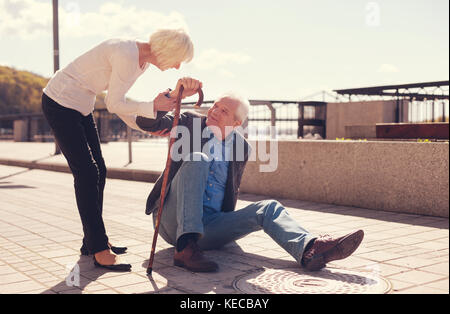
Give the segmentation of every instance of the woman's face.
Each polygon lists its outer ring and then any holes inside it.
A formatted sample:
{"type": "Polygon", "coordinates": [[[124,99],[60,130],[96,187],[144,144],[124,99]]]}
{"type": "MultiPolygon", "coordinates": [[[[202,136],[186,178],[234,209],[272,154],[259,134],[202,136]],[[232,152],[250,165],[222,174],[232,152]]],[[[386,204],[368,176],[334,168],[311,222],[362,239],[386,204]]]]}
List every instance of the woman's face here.
{"type": "Polygon", "coordinates": [[[162,71],[165,71],[171,69],[176,69],[176,70],[180,69],[181,63],[182,62],[179,62],[175,63],[169,66],[165,65],[166,66],[160,66],[159,64],[155,65],[162,71]]]}

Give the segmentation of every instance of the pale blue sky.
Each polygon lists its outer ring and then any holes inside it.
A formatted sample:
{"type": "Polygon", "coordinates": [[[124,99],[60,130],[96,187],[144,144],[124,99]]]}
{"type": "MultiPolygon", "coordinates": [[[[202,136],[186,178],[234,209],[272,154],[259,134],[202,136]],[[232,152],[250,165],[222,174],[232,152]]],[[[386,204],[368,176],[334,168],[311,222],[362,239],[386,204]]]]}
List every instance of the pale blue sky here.
{"type": "MultiPolygon", "coordinates": [[[[173,86],[180,76],[192,76],[204,81],[205,98],[211,99],[226,91],[235,90],[252,99],[281,99],[296,100],[316,91],[396,83],[408,83],[449,79],[449,0],[392,0],[374,1],[352,0],[339,1],[331,0],[269,0],[236,0],[222,1],[214,0],[170,1],[150,0],[104,1],[100,0],[78,1],[60,0],[60,34],[61,66],[64,66],[77,56],[103,40],[115,37],[147,39],[150,33],[160,26],[186,26],[195,44],[195,56],[193,62],[182,67],[181,71],[161,72],[153,67],[148,70],[131,89],[128,96],[141,100],[152,99],[160,90],[173,86]]],[[[0,63],[50,77],[53,70],[51,24],[51,0],[0,0],[0,63]]]]}

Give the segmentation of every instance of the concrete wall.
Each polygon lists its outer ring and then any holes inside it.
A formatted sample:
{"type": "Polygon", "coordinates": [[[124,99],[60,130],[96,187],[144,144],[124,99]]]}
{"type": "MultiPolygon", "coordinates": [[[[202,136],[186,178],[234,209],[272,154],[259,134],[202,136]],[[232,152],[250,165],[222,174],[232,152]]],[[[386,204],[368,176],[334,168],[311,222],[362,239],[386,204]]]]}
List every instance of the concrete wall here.
{"type": "Polygon", "coordinates": [[[377,139],[376,126],[375,124],[373,125],[349,125],[345,126],[345,138],[362,139],[377,139]]]}
{"type": "MultiPolygon", "coordinates": [[[[337,103],[327,103],[326,139],[334,140],[338,137],[341,138],[346,136],[346,131],[344,127],[354,125],[374,125],[377,123],[391,123],[395,122],[396,112],[396,100],[391,100],[387,101],[369,101],[359,102],[337,103]]],[[[402,116],[400,117],[400,121],[408,121],[408,101],[404,100],[403,103],[402,116]]]]}
{"type": "MultiPolygon", "coordinates": [[[[267,164],[249,160],[243,177],[241,192],[263,194],[273,198],[287,198],[389,211],[449,217],[449,143],[390,142],[323,141],[278,141],[278,169],[274,172],[259,172],[260,165],[267,164]]],[[[253,154],[257,150],[254,144],[253,154]]]]}

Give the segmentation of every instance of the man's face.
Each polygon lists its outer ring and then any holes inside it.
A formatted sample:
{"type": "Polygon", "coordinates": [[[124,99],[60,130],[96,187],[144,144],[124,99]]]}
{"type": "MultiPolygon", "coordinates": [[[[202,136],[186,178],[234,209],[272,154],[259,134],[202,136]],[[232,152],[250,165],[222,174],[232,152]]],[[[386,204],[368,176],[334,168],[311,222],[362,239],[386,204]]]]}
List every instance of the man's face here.
{"type": "Polygon", "coordinates": [[[209,126],[215,126],[224,131],[227,126],[235,128],[242,123],[236,119],[236,112],[239,104],[236,100],[226,97],[222,97],[217,100],[212,107],[208,110],[206,124],[209,126]]]}

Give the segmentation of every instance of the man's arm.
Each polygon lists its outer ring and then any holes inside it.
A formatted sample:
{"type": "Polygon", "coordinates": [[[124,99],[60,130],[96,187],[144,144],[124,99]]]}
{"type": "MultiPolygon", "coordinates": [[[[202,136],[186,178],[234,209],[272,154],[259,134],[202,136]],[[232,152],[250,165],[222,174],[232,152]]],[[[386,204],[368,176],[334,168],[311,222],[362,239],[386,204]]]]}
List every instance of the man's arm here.
{"type": "MultiPolygon", "coordinates": [[[[137,126],[141,129],[148,132],[156,132],[164,130],[171,131],[173,123],[175,117],[174,117],[173,113],[169,113],[164,111],[158,111],[157,115],[155,119],[146,118],[141,116],[137,116],[136,121],[137,126]]],[[[186,125],[187,121],[189,117],[185,112],[180,115],[179,125],[186,125]]]]}
{"type": "Polygon", "coordinates": [[[149,132],[153,132],[160,131],[166,129],[171,130],[174,118],[173,115],[169,114],[166,112],[162,111],[158,111],[155,119],[148,118],[140,116],[136,116],[136,123],[139,128],[145,131],[149,132]]]}
{"type": "Polygon", "coordinates": [[[116,114],[125,124],[133,129],[143,132],[145,132],[144,130],[140,129],[136,123],[136,115],[132,115],[116,114]]]}

